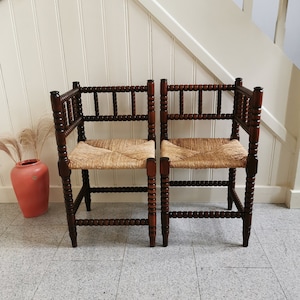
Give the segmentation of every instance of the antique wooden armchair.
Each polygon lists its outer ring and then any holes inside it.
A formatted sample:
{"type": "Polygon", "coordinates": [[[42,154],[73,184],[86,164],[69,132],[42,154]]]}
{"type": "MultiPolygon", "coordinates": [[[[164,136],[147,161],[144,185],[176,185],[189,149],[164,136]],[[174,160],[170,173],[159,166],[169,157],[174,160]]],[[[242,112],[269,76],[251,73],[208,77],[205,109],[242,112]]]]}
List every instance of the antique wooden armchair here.
{"type": "MultiPolygon", "coordinates": [[[[161,80],[161,104],[160,120],[161,128],[161,157],[160,161],[162,222],[163,245],[168,246],[169,224],[169,218],[241,218],[243,222],[243,246],[247,248],[251,229],[252,210],[254,195],[255,178],[258,162],[257,155],[260,125],[260,117],[263,93],[262,88],[257,87],[252,91],[242,86],[242,79],[238,78],[234,84],[225,85],[221,84],[201,85],[168,85],[166,78],[161,80]],[[170,189],[175,186],[194,186],[227,187],[228,210],[218,211],[172,211],[169,207],[170,189]],[[197,132],[203,132],[199,122],[218,122],[228,120],[231,124],[228,131],[230,136],[214,138],[208,137],[169,137],[169,122],[193,122],[197,132]],[[170,169],[214,169],[225,168],[229,170],[229,174],[226,180],[185,180],[170,180],[170,169]],[[235,188],[236,173],[236,168],[246,168],[246,177],[244,203],[240,200],[235,188]],[[204,113],[204,103],[205,93],[213,93],[214,108],[212,112],[204,113]],[[193,101],[194,113],[185,113],[187,93],[195,93],[193,101]],[[224,95],[233,98],[231,111],[223,112],[223,101],[224,95]],[[245,131],[245,136],[248,136],[248,149],[244,148],[240,142],[240,128],[245,131]],[[237,210],[231,210],[234,202],[237,210]]],[[[185,198],[183,202],[188,201],[188,190],[185,198]]],[[[178,130],[173,130],[175,136],[178,130]]]]}
{"type": "Polygon", "coordinates": [[[62,182],[69,232],[73,247],[77,247],[77,226],[144,225],[149,226],[150,246],[155,246],[156,228],[156,172],[155,149],[155,120],[154,97],[154,81],[149,79],[145,86],[115,86],[81,87],[78,82],[74,82],[71,90],[61,95],[56,91],[51,92],[51,100],[56,133],[56,137],[58,156],[58,167],[62,182]],[[77,219],[76,214],[78,209],[84,198],[87,211],[91,211],[91,193],[134,193],[147,192],[148,206],[147,216],[141,219],[77,219]],[[147,185],[141,186],[91,186],[89,172],[91,170],[145,169],[145,176],[147,185]],[[93,134],[97,133],[103,133],[103,130],[109,131],[106,126],[110,121],[110,124],[135,122],[147,122],[141,138],[132,137],[132,130],[125,138],[126,130],[122,131],[122,138],[109,139],[88,139],[86,127],[88,123],[105,125],[105,128],[101,127],[93,130],[93,134]],[[71,169],[80,169],[82,174],[82,186],[77,196],[73,196],[71,181],[71,169]],[[67,138],[74,130],[77,131],[77,146],[70,152],[67,145],[67,138]],[[120,112],[123,107],[129,108],[126,113],[120,112]]]}

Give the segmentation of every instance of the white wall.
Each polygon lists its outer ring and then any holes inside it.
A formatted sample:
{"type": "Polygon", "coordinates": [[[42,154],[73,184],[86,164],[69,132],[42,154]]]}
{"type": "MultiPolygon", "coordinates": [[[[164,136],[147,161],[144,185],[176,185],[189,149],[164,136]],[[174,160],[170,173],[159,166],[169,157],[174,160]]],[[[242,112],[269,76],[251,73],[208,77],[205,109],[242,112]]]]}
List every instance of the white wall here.
{"type": "Polygon", "coordinates": [[[253,0],[252,19],[255,24],[273,41],[274,41],[275,32],[278,13],[279,5],[279,0],[253,0]]]}
{"type": "Polygon", "coordinates": [[[241,10],[250,10],[245,12],[259,28],[263,32],[273,41],[284,50],[285,53],[300,70],[300,43],[299,39],[300,31],[300,22],[299,18],[300,4],[299,0],[232,0],[241,10]]]}
{"type": "Polygon", "coordinates": [[[288,7],[286,21],[285,39],[284,44],[284,49],[287,54],[294,62],[299,69],[300,69],[300,38],[299,40],[300,32],[300,20],[299,16],[300,8],[300,2],[297,0],[289,0],[288,3],[288,7]]]}
{"type": "MultiPolygon", "coordinates": [[[[2,41],[0,51],[0,133],[17,133],[24,128],[35,124],[40,116],[51,112],[49,94],[51,90],[66,91],[76,79],[84,85],[143,84],[150,78],[156,81],[156,99],[159,100],[159,82],[161,78],[168,78],[170,82],[205,83],[219,82],[219,76],[208,70],[205,64],[142,5],[136,0],[76,0],[58,0],[48,1],[26,0],[1,0],[0,5],[0,36],[2,41]]],[[[203,28],[197,27],[198,39],[203,41],[212,56],[234,76],[243,76],[246,84],[251,88],[256,85],[266,86],[264,103],[267,110],[271,112],[276,124],[283,124],[284,136],[287,132],[287,141],[283,141],[267,123],[263,125],[261,136],[259,173],[257,179],[257,202],[285,202],[287,189],[291,184],[291,156],[295,150],[296,140],[285,128],[291,66],[280,52],[274,50],[281,60],[274,62],[266,52],[260,57],[255,54],[255,62],[249,58],[254,46],[232,34],[233,30],[242,36],[232,18],[226,14],[226,10],[213,10],[213,3],[206,6],[203,16],[194,18],[192,10],[188,12],[191,26],[190,33],[195,20],[206,22],[203,28]],[[208,22],[207,13],[213,14],[213,19],[220,22],[216,29],[214,21],[208,22]],[[234,64],[232,57],[240,57],[239,63],[234,64]],[[229,41],[233,48],[226,48],[229,41]],[[282,78],[286,79],[280,86],[282,78]],[[280,74],[275,73],[279,68],[280,74]]],[[[53,139],[50,139],[41,158],[49,166],[51,182],[51,201],[62,201],[60,179],[57,173],[57,155],[53,139]]],[[[0,152],[0,202],[16,201],[10,183],[9,174],[13,164],[4,154],[0,152]]],[[[92,174],[93,183],[102,180],[106,183],[112,184],[141,183],[139,173],[133,172],[114,173],[110,171],[103,176],[92,174]]],[[[236,9],[234,16],[241,22],[243,18],[237,14],[238,8],[233,4],[236,9]]],[[[268,44],[258,33],[259,44],[268,44]]],[[[193,179],[198,172],[188,172],[188,176],[193,179]]],[[[216,177],[218,173],[210,173],[202,176],[216,177]]],[[[74,175],[74,183],[78,185],[78,174],[74,175]]],[[[157,100],[157,116],[159,116],[159,106],[157,100]]],[[[294,126],[295,122],[290,120],[289,126],[294,126]]],[[[214,200],[209,194],[207,200],[214,200]]],[[[169,1],[160,1],[166,5],[169,1]]]]}

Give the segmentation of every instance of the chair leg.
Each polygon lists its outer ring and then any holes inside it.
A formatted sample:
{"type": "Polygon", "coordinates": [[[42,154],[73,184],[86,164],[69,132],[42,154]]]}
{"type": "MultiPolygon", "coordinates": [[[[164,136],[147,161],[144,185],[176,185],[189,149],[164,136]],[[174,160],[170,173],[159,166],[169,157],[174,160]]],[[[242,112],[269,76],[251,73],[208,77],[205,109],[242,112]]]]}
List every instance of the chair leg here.
{"type": "Polygon", "coordinates": [[[65,205],[67,218],[69,233],[71,239],[72,245],[72,247],[77,247],[77,234],[75,220],[75,215],[74,210],[72,193],[71,182],[70,177],[65,177],[63,178],[62,178],[64,197],[65,205]]]}
{"type": "Polygon", "coordinates": [[[146,165],[147,170],[148,182],[148,215],[149,229],[150,247],[154,247],[155,246],[156,238],[156,162],[154,158],[149,158],[147,161],[147,167],[146,165]]]}
{"type": "Polygon", "coordinates": [[[234,168],[230,168],[229,171],[229,176],[228,193],[228,210],[232,210],[233,202],[233,200],[231,195],[231,191],[235,189],[235,183],[236,173],[236,169],[234,168]]]}
{"type": "Polygon", "coordinates": [[[254,195],[255,177],[253,176],[254,177],[247,176],[246,182],[245,201],[244,213],[243,224],[243,246],[246,247],[248,246],[250,235],[251,229],[252,217],[253,203],[254,195]]]}
{"type": "Polygon", "coordinates": [[[169,226],[169,174],[170,170],[169,159],[164,157],[163,156],[160,160],[160,164],[161,184],[161,219],[162,227],[163,245],[164,247],[168,246],[169,226]]]}
{"type": "Polygon", "coordinates": [[[91,201],[90,188],[89,175],[89,171],[87,170],[82,170],[82,177],[83,187],[84,185],[86,190],[85,195],[85,199],[86,209],[87,211],[91,211],[91,201]]]}

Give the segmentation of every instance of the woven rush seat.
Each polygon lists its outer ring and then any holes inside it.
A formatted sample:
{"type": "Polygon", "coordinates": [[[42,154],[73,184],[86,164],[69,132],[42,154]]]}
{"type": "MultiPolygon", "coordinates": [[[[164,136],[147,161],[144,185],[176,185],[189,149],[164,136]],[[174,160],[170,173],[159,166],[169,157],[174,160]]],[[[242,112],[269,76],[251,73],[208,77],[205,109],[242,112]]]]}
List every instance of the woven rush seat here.
{"type": "Polygon", "coordinates": [[[146,168],[146,164],[147,158],[155,158],[155,144],[153,140],[135,139],[112,139],[108,140],[88,140],[84,142],[79,142],[69,156],[69,160],[68,167],[71,169],[139,169],[146,168]]]}
{"type": "Polygon", "coordinates": [[[232,140],[224,138],[179,138],[177,139],[163,140],[161,144],[161,153],[162,157],[168,157],[169,159],[171,168],[190,168],[194,169],[215,168],[243,168],[246,166],[248,153],[237,139],[232,140]]]}

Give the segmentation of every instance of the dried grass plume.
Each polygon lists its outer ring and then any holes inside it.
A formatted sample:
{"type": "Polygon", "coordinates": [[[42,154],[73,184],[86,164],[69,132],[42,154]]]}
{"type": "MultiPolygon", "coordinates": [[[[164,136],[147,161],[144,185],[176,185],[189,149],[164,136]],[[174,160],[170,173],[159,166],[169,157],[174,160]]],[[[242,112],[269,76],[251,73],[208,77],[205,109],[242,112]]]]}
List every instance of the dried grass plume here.
{"type": "Polygon", "coordinates": [[[54,126],[53,119],[49,117],[42,117],[38,122],[34,129],[27,128],[20,132],[17,138],[13,137],[4,137],[0,138],[0,150],[4,151],[12,160],[16,163],[23,160],[25,153],[29,152],[33,153],[34,157],[35,158],[39,159],[42,150],[47,138],[54,134],[54,126]]]}

